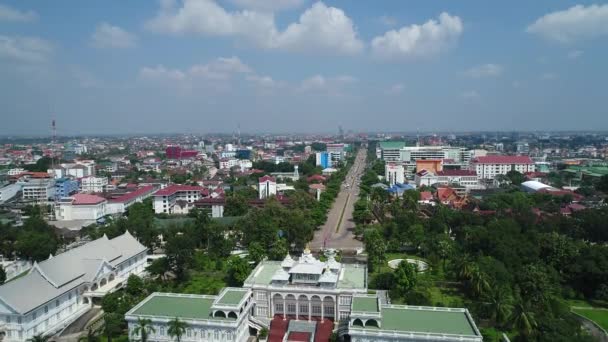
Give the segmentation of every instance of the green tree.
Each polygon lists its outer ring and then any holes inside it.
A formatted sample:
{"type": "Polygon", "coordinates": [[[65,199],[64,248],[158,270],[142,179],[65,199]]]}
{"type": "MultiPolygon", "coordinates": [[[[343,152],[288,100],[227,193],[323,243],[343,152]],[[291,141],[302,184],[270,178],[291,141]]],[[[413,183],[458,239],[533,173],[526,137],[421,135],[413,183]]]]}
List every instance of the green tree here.
{"type": "Polygon", "coordinates": [[[4,284],[4,283],[6,280],[6,273],[3,267],[0,264],[0,285],[4,284]]]}
{"type": "Polygon", "coordinates": [[[386,260],[385,255],[387,247],[382,235],[378,229],[371,228],[365,231],[364,236],[365,249],[368,255],[368,267],[370,272],[374,272],[377,266],[381,264],[386,260]]]}
{"type": "Polygon", "coordinates": [[[266,256],[266,251],[262,245],[259,242],[255,241],[251,243],[250,243],[248,248],[249,256],[250,260],[251,260],[257,264],[258,263],[263,260],[266,256]]]}
{"type": "Polygon", "coordinates": [[[168,323],[168,328],[167,332],[171,337],[176,339],[177,342],[181,342],[181,338],[186,331],[188,327],[188,323],[181,321],[178,317],[174,317],[176,318],[172,320],[168,323]]]}
{"type": "Polygon", "coordinates": [[[596,186],[596,189],[605,193],[608,193],[608,175],[603,175],[598,182],[596,186]]]}
{"type": "Polygon", "coordinates": [[[139,297],[143,295],[145,290],[144,287],[144,283],[142,279],[138,276],[134,274],[130,274],[127,280],[126,288],[125,289],[126,293],[135,298],[139,297]]]}
{"type": "Polygon", "coordinates": [[[287,246],[287,242],[285,239],[279,238],[281,239],[275,239],[275,241],[268,253],[268,256],[270,260],[276,260],[274,261],[283,260],[289,251],[288,244],[287,246]]]}
{"type": "Polygon", "coordinates": [[[49,337],[47,336],[41,335],[43,334],[38,334],[27,340],[29,342],[45,342],[49,341],[49,337]]]}
{"type": "Polygon", "coordinates": [[[166,273],[170,270],[170,267],[168,261],[166,257],[162,257],[153,261],[150,265],[146,267],[147,272],[152,276],[164,281],[166,273]]]}
{"type": "Polygon", "coordinates": [[[394,273],[394,289],[399,296],[404,297],[408,294],[407,293],[415,287],[417,280],[417,276],[415,266],[411,264],[405,260],[401,261],[394,273]]]}
{"type": "Polygon", "coordinates": [[[238,194],[234,194],[226,197],[226,204],[224,212],[224,216],[242,216],[247,213],[249,209],[249,205],[246,198],[238,194]]]}
{"type": "Polygon", "coordinates": [[[188,235],[181,233],[176,234],[176,235],[169,237],[165,245],[165,251],[168,264],[178,280],[182,280],[186,278],[186,272],[193,259],[194,246],[194,242],[188,235]]]}
{"type": "Polygon", "coordinates": [[[242,286],[243,283],[247,278],[250,272],[250,268],[247,260],[238,256],[234,256],[229,259],[228,263],[227,274],[228,278],[228,282],[230,286],[242,286]]]}
{"type": "Polygon", "coordinates": [[[525,181],[525,176],[519,172],[514,170],[510,170],[512,171],[508,171],[506,175],[507,179],[514,185],[518,185],[518,186],[525,181]]]}
{"type": "Polygon", "coordinates": [[[486,296],[485,302],[489,309],[493,318],[495,323],[499,325],[503,324],[509,318],[513,308],[512,303],[513,298],[506,287],[502,286],[498,286],[490,290],[486,296]]]}
{"type": "Polygon", "coordinates": [[[516,304],[510,317],[509,321],[511,328],[516,329],[522,336],[527,337],[533,333],[537,326],[534,313],[527,308],[523,303],[516,304]]]}
{"type": "Polygon", "coordinates": [[[148,335],[155,332],[155,331],[154,327],[150,324],[152,324],[151,320],[143,318],[139,318],[135,327],[133,331],[133,335],[140,338],[140,342],[147,342],[148,340],[148,335]]]}
{"type": "Polygon", "coordinates": [[[107,342],[112,342],[113,337],[120,333],[122,331],[121,327],[123,320],[122,315],[116,313],[110,312],[106,312],[104,315],[104,321],[103,332],[107,338],[107,342]]]}

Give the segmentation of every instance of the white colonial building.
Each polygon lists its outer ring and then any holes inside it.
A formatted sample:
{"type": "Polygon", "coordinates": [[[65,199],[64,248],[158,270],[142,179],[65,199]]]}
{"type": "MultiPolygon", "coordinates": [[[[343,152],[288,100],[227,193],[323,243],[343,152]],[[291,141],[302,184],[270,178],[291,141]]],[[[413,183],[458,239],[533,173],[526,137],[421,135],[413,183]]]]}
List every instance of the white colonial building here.
{"type": "Polygon", "coordinates": [[[167,342],[173,340],[168,334],[168,323],[176,318],[187,323],[188,327],[181,340],[185,342],[222,341],[246,341],[251,334],[264,328],[269,329],[269,341],[328,341],[332,332],[337,331],[339,335],[350,335],[353,341],[482,342],[482,337],[466,309],[402,306],[386,304],[386,294],[367,295],[367,267],[362,264],[347,264],[338,262],[332,250],[326,252],[327,262],[316,259],[308,249],[296,260],[289,255],[282,261],[262,261],[254,269],[241,288],[226,288],[216,296],[158,293],[154,293],[130,310],[125,316],[129,326],[130,337],[139,338],[134,332],[140,318],[150,319],[154,330],[149,336],[149,341],[167,342]]]}
{"type": "Polygon", "coordinates": [[[39,263],[35,263],[27,275],[8,282],[0,287],[0,334],[6,342],[25,341],[37,335],[51,335],[59,331],[74,321],[90,309],[94,298],[100,298],[125,284],[129,275],[143,273],[146,263],[147,248],[139,243],[132,235],[128,232],[113,239],[108,239],[105,235],[101,238],[48,259],[39,263]]]}
{"type": "Polygon", "coordinates": [[[405,183],[405,173],[404,166],[400,163],[389,162],[385,164],[385,176],[391,187],[396,184],[401,184],[405,183]]]}

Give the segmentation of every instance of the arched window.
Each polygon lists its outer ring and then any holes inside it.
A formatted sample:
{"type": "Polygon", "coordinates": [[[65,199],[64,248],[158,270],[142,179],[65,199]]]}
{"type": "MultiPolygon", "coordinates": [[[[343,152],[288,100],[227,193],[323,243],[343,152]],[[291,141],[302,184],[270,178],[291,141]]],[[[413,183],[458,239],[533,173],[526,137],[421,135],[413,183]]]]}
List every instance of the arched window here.
{"type": "Polygon", "coordinates": [[[379,327],[379,326],[378,322],[374,319],[370,319],[366,321],[365,326],[366,327],[379,327]]]}
{"type": "Polygon", "coordinates": [[[237,319],[238,317],[236,313],[232,311],[230,311],[228,315],[228,319],[229,318],[237,319]]]}
{"type": "Polygon", "coordinates": [[[222,311],[219,311],[219,310],[215,312],[214,317],[217,317],[226,318],[226,314],[222,311]]]}
{"type": "Polygon", "coordinates": [[[352,324],[354,326],[362,327],[364,326],[362,321],[360,321],[362,320],[358,318],[354,320],[352,324]]]}

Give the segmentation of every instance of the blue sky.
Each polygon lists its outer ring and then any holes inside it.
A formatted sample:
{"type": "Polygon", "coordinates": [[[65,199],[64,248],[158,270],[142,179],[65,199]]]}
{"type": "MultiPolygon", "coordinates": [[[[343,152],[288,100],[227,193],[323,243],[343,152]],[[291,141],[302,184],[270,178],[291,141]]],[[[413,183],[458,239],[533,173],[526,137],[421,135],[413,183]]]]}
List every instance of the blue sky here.
{"type": "Polygon", "coordinates": [[[577,130],[608,130],[607,99],[608,61],[608,3],[553,0],[519,1],[410,1],[388,0],[362,1],[257,0],[71,1],[0,1],[0,106],[2,135],[48,134],[51,119],[57,119],[60,134],[88,134],[168,132],[233,132],[239,124],[246,132],[334,132],[340,124],[346,129],[372,131],[577,130]]]}

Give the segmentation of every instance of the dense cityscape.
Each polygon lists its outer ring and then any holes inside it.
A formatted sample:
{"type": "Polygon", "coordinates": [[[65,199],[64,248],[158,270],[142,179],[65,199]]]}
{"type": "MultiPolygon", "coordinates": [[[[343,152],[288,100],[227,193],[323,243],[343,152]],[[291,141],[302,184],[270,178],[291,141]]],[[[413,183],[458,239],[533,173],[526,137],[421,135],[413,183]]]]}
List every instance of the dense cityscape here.
{"type": "Polygon", "coordinates": [[[522,2],[454,1],[233,0],[79,1],[0,0],[0,342],[608,342],[608,140],[606,82],[608,75],[608,4],[589,0],[546,0],[522,2]]]}

